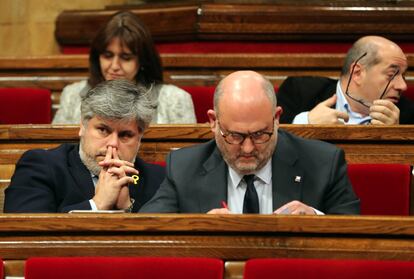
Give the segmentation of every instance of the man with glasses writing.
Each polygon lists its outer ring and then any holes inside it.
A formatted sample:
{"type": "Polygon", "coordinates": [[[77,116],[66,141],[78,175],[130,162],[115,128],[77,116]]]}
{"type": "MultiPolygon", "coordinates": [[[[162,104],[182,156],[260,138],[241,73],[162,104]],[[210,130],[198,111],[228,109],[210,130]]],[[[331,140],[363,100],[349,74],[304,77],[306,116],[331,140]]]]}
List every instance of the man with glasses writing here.
{"type": "Polygon", "coordinates": [[[328,143],[303,139],[278,129],[281,110],[277,105],[273,85],[260,74],[250,71],[240,71],[231,74],[222,80],[217,87],[214,96],[214,110],[208,111],[211,129],[215,136],[213,140],[206,143],[171,152],[167,160],[167,176],[153,198],[141,208],[140,212],[218,213],[303,214],[359,214],[359,201],[353,191],[347,175],[346,165],[343,151],[328,143]]]}
{"type": "Polygon", "coordinates": [[[407,59],[400,47],[393,42],[385,38],[377,36],[366,36],[356,41],[346,56],[339,81],[333,79],[321,77],[290,77],[283,82],[278,93],[278,100],[284,111],[280,119],[281,123],[307,124],[414,124],[414,102],[401,95],[408,88],[405,79],[405,73],[407,69],[407,59]]]}

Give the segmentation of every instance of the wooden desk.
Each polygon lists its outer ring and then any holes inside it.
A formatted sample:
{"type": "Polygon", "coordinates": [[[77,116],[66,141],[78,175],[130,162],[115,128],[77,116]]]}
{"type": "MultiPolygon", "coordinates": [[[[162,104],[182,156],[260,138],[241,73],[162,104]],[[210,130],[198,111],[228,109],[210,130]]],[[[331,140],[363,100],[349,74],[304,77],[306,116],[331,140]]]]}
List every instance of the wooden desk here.
{"type": "MultiPolygon", "coordinates": [[[[37,256],[147,256],[210,257],[220,258],[230,265],[235,261],[239,263],[251,258],[292,257],[297,258],[313,258],[414,260],[414,219],[409,217],[331,216],[308,216],[238,215],[218,216],[212,215],[156,214],[150,215],[128,214],[0,214],[0,255],[6,262],[6,275],[20,275],[25,258],[37,256]]],[[[239,266],[229,277],[239,278],[243,269],[239,266]]]]}

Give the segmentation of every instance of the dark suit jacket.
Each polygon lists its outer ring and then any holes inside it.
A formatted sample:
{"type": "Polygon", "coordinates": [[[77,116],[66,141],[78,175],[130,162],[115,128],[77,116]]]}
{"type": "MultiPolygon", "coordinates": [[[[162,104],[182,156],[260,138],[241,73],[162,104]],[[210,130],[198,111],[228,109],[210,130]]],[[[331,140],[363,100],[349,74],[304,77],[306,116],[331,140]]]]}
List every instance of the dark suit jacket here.
{"type": "MultiPolygon", "coordinates": [[[[71,210],[91,210],[89,200],[94,196],[95,190],[90,172],[82,162],[79,155],[79,145],[71,144],[64,144],[54,149],[48,150],[32,150],[25,152],[17,164],[15,172],[11,180],[11,183],[5,191],[5,197],[4,212],[67,212],[71,210]]],[[[137,212],[140,207],[154,195],[165,176],[165,169],[159,166],[146,163],[138,157],[135,163],[135,167],[139,172],[140,179],[137,185],[129,185],[130,194],[135,200],[134,206],[132,211],[137,212]]]]}
{"type": "MultiPolygon", "coordinates": [[[[338,80],[336,80],[324,77],[288,77],[281,85],[277,93],[278,104],[284,109],[280,119],[280,123],[291,123],[296,115],[305,111],[309,111],[321,102],[327,99],[336,93],[336,88],[338,80]]],[[[414,124],[414,102],[403,96],[397,104],[397,106],[400,110],[400,124],[414,124]]]]}
{"type": "MultiPolygon", "coordinates": [[[[298,200],[327,214],[359,214],[359,200],[355,195],[347,175],[347,170],[343,151],[330,144],[319,141],[302,139],[279,129],[276,150],[272,158],[273,210],[293,200],[298,200]],[[302,178],[300,182],[295,182],[296,175],[302,178]]],[[[167,159],[167,175],[154,197],[141,208],[140,212],[166,212],[205,213],[212,209],[221,207],[221,201],[227,201],[227,175],[228,169],[214,140],[207,143],[174,151],[170,153],[167,159]]]]}

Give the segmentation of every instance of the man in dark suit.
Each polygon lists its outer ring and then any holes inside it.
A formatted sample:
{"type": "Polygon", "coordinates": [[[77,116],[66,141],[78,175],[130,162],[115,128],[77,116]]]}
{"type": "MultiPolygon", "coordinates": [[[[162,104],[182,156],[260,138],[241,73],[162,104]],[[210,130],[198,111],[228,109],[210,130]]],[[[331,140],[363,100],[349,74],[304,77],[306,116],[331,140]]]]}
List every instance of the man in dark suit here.
{"type": "Polygon", "coordinates": [[[98,85],[83,96],[81,104],[80,144],[65,144],[50,150],[31,150],[25,153],[16,165],[16,169],[9,186],[5,192],[5,199],[4,212],[68,212],[72,210],[123,210],[127,212],[136,212],[147,201],[151,198],[158,188],[165,175],[164,168],[159,166],[146,163],[137,157],[139,147],[144,131],[149,125],[153,113],[154,105],[147,97],[146,89],[125,80],[112,80],[98,85]]]}
{"type": "Polygon", "coordinates": [[[407,67],[407,59],[400,47],[393,42],[379,36],[367,36],[358,40],[347,53],[339,81],[328,78],[318,77],[291,77],[285,80],[279,88],[278,97],[279,105],[284,109],[280,121],[281,123],[308,124],[414,124],[414,102],[400,95],[408,88],[404,78],[407,67]]]}
{"type": "Polygon", "coordinates": [[[220,82],[214,95],[214,110],[209,110],[208,114],[212,131],[216,138],[207,143],[171,152],[167,159],[167,175],[154,197],[141,208],[140,212],[228,213],[297,214],[359,214],[359,200],[355,195],[347,175],[346,164],[343,151],[330,144],[318,141],[302,139],[278,129],[281,108],[277,107],[275,94],[272,84],[260,74],[250,71],[240,71],[229,75],[220,82]]]}

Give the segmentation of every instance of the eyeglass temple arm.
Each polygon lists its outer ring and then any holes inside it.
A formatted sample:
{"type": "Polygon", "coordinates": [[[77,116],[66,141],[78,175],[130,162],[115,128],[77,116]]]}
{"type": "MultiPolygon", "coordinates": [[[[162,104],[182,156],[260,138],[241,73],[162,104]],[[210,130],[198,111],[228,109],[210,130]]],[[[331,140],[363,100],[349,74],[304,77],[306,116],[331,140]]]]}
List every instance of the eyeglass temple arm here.
{"type": "Polygon", "coordinates": [[[379,99],[382,99],[384,96],[389,86],[389,85],[396,76],[400,71],[398,68],[388,82],[385,88],[384,89],[384,90],[379,99]]]}

